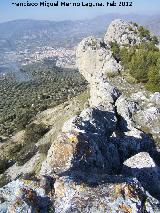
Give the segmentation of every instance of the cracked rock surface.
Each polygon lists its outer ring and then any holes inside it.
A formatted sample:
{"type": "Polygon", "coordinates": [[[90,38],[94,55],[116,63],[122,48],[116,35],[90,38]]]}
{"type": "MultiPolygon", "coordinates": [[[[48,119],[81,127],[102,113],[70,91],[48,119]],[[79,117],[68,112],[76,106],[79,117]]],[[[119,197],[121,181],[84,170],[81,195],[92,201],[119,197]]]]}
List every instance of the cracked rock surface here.
{"type": "MultiPolygon", "coordinates": [[[[156,148],[152,137],[139,128],[139,124],[135,123],[135,119],[137,115],[140,123],[144,118],[143,113],[148,113],[146,119],[155,120],[159,114],[158,108],[159,94],[154,94],[149,98],[155,101],[155,105],[147,109],[139,103],[139,99],[143,99],[146,103],[148,100],[144,94],[138,94],[128,97],[119,89],[111,81],[104,75],[108,72],[119,72],[122,70],[121,66],[113,57],[109,47],[108,42],[116,39],[119,44],[125,44],[129,42],[124,35],[129,35],[132,40],[132,44],[135,44],[135,38],[134,33],[129,30],[130,24],[120,20],[116,20],[110,26],[104,39],[105,43],[92,37],[84,39],[79,45],[77,49],[77,63],[79,70],[89,83],[90,93],[89,106],[77,115],[65,122],[59,135],[53,142],[48,152],[46,160],[43,162],[40,173],[40,177],[46,177],[40,184],[39,180],[27,182],[25,186],[22,180],[13,181],[6,186],[0,189],[0,195],[4,201],[0,205],[0,212],[36,212],[36,208],[43,203],[45,208],[39,212],[50,212],[51,208],[56,213],[68,213],[72,212],[93,213],[119,212],[126,213],[138,213],[142,212],[149,213],[160,212],[160,188],[155,186],[159,186],[160,181],[159,170],[159,166],[157,159],[159,154],[156,148]],[[34,204],[29,202],[30,198],[26,198],[28,190],[17,196],[22,202],[14,204],[17,197],[16,193],[21,187],[34,190],[34,204]],[[47,202],[42,203],[44,198],[47,202]]],[[[140,42],[137,36],[136,43],[140,42]]]]}

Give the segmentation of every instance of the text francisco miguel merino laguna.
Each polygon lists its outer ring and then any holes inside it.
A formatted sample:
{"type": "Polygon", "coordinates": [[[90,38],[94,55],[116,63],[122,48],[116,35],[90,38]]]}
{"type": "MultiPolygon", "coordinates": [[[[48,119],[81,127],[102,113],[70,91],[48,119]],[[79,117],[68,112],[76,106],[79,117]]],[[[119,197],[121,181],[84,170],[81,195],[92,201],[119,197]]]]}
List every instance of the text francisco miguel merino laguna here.
{"type": "Polygon", "coordinates": [[[57,2],[47,2],[45,1],[37,3],[35,2],[31,2],[27,1],[26,4],[24,1],[23,3],[17,2],[12,2],[12,6],[13,5],[17,7],[38,7],[36,6],[45,7],[49,7],[66,6],[89,6],[87,7],[99,6],[103,7],[104,6],[109,6],[113,7],[117,6],[130,7],[132,6],[132,2],[127,1],[123,1],[122,3],[122,1],[118,2],[118,3],[114,1],[110,2],[100,3],[102,2],[94,3],[88,2],[87,4],[85,1],[85,4],[82,0],[82,2],[71,2],[73,3],[65,1],[63,2],[55,1],[57,2]]]}

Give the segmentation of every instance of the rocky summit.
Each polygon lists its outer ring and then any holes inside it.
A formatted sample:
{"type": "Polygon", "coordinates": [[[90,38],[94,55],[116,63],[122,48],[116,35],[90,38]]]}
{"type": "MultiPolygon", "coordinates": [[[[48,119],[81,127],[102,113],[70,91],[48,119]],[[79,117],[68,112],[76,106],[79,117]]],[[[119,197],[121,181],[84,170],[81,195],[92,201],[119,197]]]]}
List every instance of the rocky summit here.
{"type": "Polygon", "coordinates": [[[121,46],[129,44],[129,45],[133,45],[140,44],[145,38],[142,39],[139,34],[138,30],[138,26],[134,25],[133,23],[129,23],[124,21],[120,19],[115,19],[110,25],[105,35],[104,40],[105,43],[112,42],[116,42],[121,46]]]}
{"type": "Polygon", "coordinates": [[[80,72],[89,83],[90,96],[87,104],[84,105],[84,109],[66,121],[64,123],[57,137],[55,137],[49,150],[46,158],[43,162],[38,177],[30,178],[26,175],[22,178],[19,177],[0,189],[0,212],[17,213],[35,212],[76,213],[107,213],[111,212],[132,213],[151,213],[160,212],[160,152],[155,143],[154,139],[158,138],[160,131],[160,126],[159,93],[151,94],[142,89],[136,88],[128,84],[120,74],[124,72],[121,63],[116,60],[113,55],[110,46],[110,42],[116,41],[121,47],[126,44],[133,45],[141,43],[143,40],[137,33],[138,28],[134,25],[121,20],[116,20],[111,23],[105,36],[103,41],[92,37],[88,37],[81,41],[77,48],[76,55],[78,68],[80,72]],[[107,73],[116,74],[115,78],[111,79],[107,73]],[[143,130],[144,124],[147,124],[147,131],[143,130]]]}

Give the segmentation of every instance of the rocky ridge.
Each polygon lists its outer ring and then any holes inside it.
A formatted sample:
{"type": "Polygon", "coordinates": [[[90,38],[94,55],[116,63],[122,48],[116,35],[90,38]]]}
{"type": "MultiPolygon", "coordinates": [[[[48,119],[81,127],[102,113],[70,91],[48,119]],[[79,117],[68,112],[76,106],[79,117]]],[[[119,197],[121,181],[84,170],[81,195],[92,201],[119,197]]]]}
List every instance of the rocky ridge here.
{"type": "Polygon", "coordinates": [[[141,43],[141,42],[147,40],[144,38],[142,39],[139,34],[138,31],[138,26],[132,23],[129,23],[124,21],[120,19],[117,19],[113,21],[112,22],[108,28],[108,29],[105,35],[104,40],[105,43],[113,42],[117,42],[120,46],[129,45],[137,45],[141,43]]]}
{"type": "MultiPolygon", "coordinates": [[[[50,212],[52,210],[57,213],[80,212],[125,212],[129,213],[142,212],[160,212],[160,206],[159,202],[160,196],[160,189],[155,187],[160,182],[159,161],[159,152],[155,145],[152,137],[141,129],[135,121],[135,117],[140,113],[142,118],[146,119],[154,121],[160,118],[160,113],[158,108],[159,100],[159,94],[154,94],[151,98],[156,102],[153,107],[148,108],[142,107],[136,99],[142,99],[142,94],[137,95],[133,95],[129,98],[118,89],[114,85],[107,76],[107,72],[124,72],[121,66],[113,57],[108,42],[114,38],[120,45],[128,42],[127,38],[133,41],[132,45],[142,42],[136,33],[129,34],[129,24],[121,20],[117,20],[111,24],[103,41],[90,37],[83,40],[79,45],[77,49],[77,63],[79,70],[89,83],[90,92],[89,107],[86,108],[77,115],[65,122],[59,135],[52,143],[46,159],[42,165],[39,178],[34,181],[19,180],[11,182],[6,186],[0,189],[0,194],[2,201],[0,205],[0,209],[6,208],[2,212],[36,212],[35,207],[41,212],[50,212]],[[14,195],[18,190],[23,191],[22,195],[14,195]],[[45,206],[40,207],[39,198],[45,206]],[[123,38],[121,31],[129,37],[123,38]],[[21,201],[20,204],[16,202],[18,198],[21,201]],[[148,114],[145,118],[146,110],[148,114]],[[47,198],[47,203],[43,202],[47,198]],[[45,189],[42,193],[38,192],[45,189]],[[28,191],[23,190],[25,187],[28,191]],[[8,196],[5,195],[9,192],[8,196]]],[[[157,121],[156,128],[157,134],[159,130],[157,121]]],[[[148,127],[152,129],[152,124],[148,127]]]]}

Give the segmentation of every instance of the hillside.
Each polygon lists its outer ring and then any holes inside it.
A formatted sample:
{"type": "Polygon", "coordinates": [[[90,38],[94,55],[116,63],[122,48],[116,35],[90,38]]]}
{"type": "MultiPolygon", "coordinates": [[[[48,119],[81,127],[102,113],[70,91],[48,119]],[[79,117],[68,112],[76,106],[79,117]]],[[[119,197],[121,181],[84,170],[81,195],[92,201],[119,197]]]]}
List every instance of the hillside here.
{"type": "Polygon", "coordinates": [[[10,74],[0,77],[0,124],[0,139],[3,143],[3,138],[7,138],[12,135],[16,132],[22,130],[34,117],[37,113],[53,107],[58,105],[77,95],[86,89],[87,85],[84,79],[77,70],[65,69],[58,68],[53,61],[47,61],[36,63],[21,67],[21,69],[18,73],[14,74],[10,74]]]}
{"type": "Polygon", "coordinates": [[[0,196],[1,200],[0,211],[17,213],[21,212],[62,213],[76,212],[89,213],[107,213],[111,212],[126,213],[151,213],[160,212],[160,145],[159,137],[160,129],[160,95],[159,91],[160,79],[159,71],[160,65],[160,51],[158,47],[158,39],[146,29],[136,23],[117,19],[112,21],[102,39],[91,36],[83,39],[78,45],[76,51],[76,61],[79,72],[89,84],[89,93],[85,91],[76,97],[53,108],[38,113],[23,130],[15,135],[6,143],[1,146],[1,181],[0,196]]]}
{"type": "Polygon", "coordinates": [[[132,14],[134,15],[130,15],[108,14],[110,15],[105,15],[97,17],[93,19],[81,21],[65,21],[57,22],[53,21],[19,20],[12,21],[3,23],[0,23],[0,44],[1,50],[12,50],[19,49],[23,50],[24,46],[32,49],[37,46],[71,47],[75,46],[82,38],[93,35],[98,36],[103,36],[107,28],[111,21],[117,18],[122,18],[131,21],[131,20],[140,24],[142,24],[158,35],[160,34],[160,31],[158,31],[160,22],[160,16],[152,16],[138,15],[132,14]]]}

